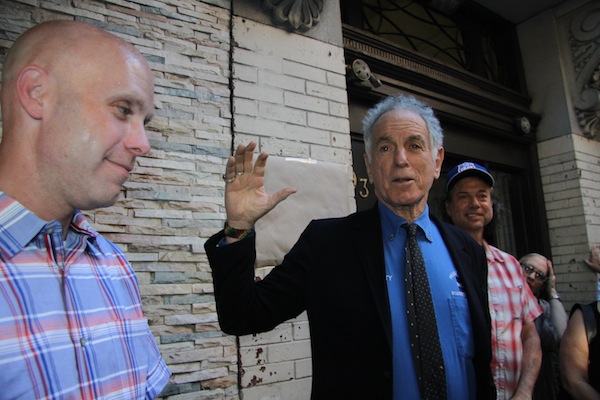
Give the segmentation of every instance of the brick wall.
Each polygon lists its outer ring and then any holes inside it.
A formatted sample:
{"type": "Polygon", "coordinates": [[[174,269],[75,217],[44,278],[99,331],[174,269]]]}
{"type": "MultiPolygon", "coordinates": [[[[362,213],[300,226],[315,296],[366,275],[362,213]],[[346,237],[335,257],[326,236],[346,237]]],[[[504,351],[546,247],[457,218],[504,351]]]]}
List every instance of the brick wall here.
{"type": "MultiPolygon", "coordinates": [[[[275,155],[306,158],[351,166],[351,155],[343,49],[335,46],[243,18],[235,17],[233,21],[233,40],[236,45],[233,56],[235,143],[245,143],[252,140],[259,144],[260,151],[275,155]]],[[[305,312],[297,318],[282,324],[271,332],[240,337],[241,385],[244,400],[268,399],[302,400],[310,398],[311,370],[309,327],[305,312]]],[[[348,187],[348,197],[354,197],[350,174],[344,184],[348,187]]],[[[264,276],[270,268],[257,270],[257,276],[264,276]]]]}
{"type": "Polygon", "coordinates": [[[574,134],[563,136],[542,142],[538,144],[541,172],[552,252],[552,257],[557,273],[557,285],[568,310],[575,302],[592,302],[596,295],[596,277],[582,261],[587,255],[591,245],[600,243],[600,142],[574,134]]]}
{"type": "Polygon", "coordinates": [[[234,18],[233,33],[236,46],[233,57],[234,63],[233,67],[235,82],[234,94],[236,143],[253,140],[260,144],[260,150],[275,155],[307,158],[349,165],[351,160],[348,112],[343,49],[303,36],[241,18],[234,18]]]}

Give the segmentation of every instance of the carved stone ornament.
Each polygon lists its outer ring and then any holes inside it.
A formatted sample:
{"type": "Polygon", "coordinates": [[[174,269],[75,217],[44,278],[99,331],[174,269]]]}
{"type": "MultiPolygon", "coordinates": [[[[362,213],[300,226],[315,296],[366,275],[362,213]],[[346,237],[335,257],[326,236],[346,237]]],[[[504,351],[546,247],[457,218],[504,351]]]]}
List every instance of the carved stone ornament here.
{"type": "Polygon", "coordinates": [[[597,5],[575,16],[571,23],[571,36],[570,41],[576,80],[574,105],[577,118],[584,135],[588,137],[600,136],[600,6],[597,5]]]}
{"type": "Polygon", "coordinates": [[[598,65],[592,74],[592,75],[588,82],[584,87],[580,94],[580,103],[575,109],[579,124],[585,136],[590,137],[600,136],[600,65],[598,65]]]}
{"type": "Polygon", "coordinates": [[[323,8],[324,0],[264,0],[264,4],[272,11],[274,20],[277,24],[287,26],[293,30],[306,31],[317,25],[319,21],[323,8]]]}

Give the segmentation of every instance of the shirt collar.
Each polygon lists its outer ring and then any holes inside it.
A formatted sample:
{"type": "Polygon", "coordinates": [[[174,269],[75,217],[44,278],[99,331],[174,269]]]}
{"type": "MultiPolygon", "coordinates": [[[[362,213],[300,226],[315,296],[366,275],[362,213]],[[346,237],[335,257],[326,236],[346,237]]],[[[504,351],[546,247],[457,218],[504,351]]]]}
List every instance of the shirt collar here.
{"type": "MultiPolygon", "coordinates": [[[[16,254],[29,243],[44,229],[54,229],[58,223],[57,221],[46,221],[40,218],[16,200],[0,191],[0,253],[8,258],[12,258],[16,254]]],[[[88,240],[95,240],[98,234],[91,226],[83,214],[77,210],[74,215],[70,227],[77,232],[84,235],[89,236],[88,240]]]]}
{"type": "MultiPolygon", "coordinates": [[[[408,221],[397,215],[384,204],[382,202],[378,202],[383,235],[388,239],[392,239],[397,236],[399,232],[406,232],[402,226],[404,224],[408,221]]],[[[433,223],[430,218],[428,205],[427,204],[423,212],[413,223],[417,224],[421,228],[425,235],[426,239],[430,242],[432,242],[432,237],[433,223]]]]}
{"type": "Polygon", "coordinates": [[[483,243],[483,245],[486,253],[486,257],[488,261],[488,264],[493,262],[500,263],[504,264],[504,260],[498,249],[488,243],[487,243],[484,238],[483,243]]]}

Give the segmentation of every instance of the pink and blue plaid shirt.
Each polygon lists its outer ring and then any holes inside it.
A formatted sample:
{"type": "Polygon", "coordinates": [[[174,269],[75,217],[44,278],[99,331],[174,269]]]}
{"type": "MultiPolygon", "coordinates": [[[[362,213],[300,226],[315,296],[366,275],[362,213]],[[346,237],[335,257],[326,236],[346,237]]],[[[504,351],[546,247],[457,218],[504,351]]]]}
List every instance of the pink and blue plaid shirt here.
{"type": "Polygon", "coordinates": [[[542,314],[542,310],[523,276],[519,262],[512,256],[484,242],[488,266],[488,287],[489,303],[492,326],[492,359],[491,366],[497,393],[497,400],[506,400],[511,398],[518,384],[521,373],[521,367],[523,356],[521,333],[524,324],[532,322],[542,314]]]}
{"type": "Polygon", "coordinates": [[[46,222],[0,191],[0,398],[16,399],[151,399],[156,397],[167,383],[170,375],[142,312],[139,290],[134,272],[122,253],[116,246],[94,231],[81,213],[77,211],[72,222],[65,242],[62,237],[62,226],[56,221],[46,222]]]}

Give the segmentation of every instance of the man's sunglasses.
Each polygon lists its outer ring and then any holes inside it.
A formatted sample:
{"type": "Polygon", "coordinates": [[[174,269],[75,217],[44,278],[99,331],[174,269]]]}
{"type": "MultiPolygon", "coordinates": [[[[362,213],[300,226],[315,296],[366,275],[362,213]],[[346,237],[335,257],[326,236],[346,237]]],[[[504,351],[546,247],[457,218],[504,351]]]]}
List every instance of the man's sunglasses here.
{"type": "Polygon", "coordinates": [[[543,282],[547,280],[547,276],[542,273],[534,268],[531,264],[525,263],[521,263],[521,265],[526,275],[530,275],[533,271],[536,279],[543,282]]]}

